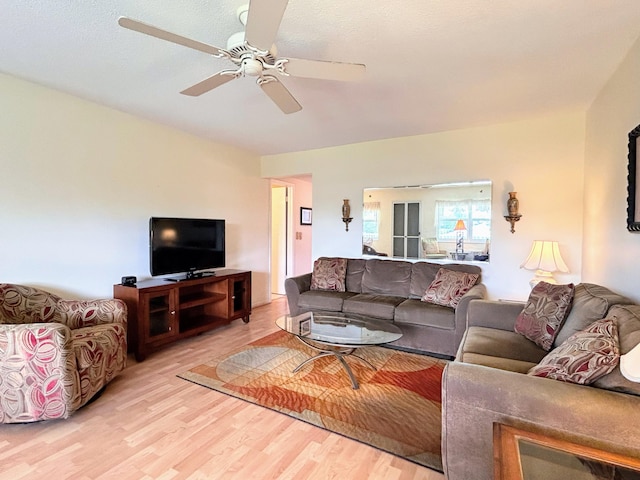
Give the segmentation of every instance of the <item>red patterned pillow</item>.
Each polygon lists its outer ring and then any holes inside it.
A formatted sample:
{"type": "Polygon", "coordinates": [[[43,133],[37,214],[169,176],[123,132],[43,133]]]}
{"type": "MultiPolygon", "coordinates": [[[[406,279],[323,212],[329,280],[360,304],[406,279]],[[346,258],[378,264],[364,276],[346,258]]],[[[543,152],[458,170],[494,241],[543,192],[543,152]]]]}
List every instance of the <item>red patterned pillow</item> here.
{"type": "Polygon", "coordinates": [[[456,308],[462,296],[474,286],[479,276],[478,274],[473,274],[440,268],[432,282],[421,299],[422,301],[449,307],[456,308]]]}
{"type": "Polygon", "coordinates": [[[549,351],[556,336],[570,309],[574,293],[574,284],[557,285],[539,281],[532,290],[525,307],[516,320],[514,331],[523,335],[545,350],[549,351]]]}
{"type": "Polygon", "coordinates": [[[326,290],[344,292],[346,289],[345,284],[347,265],[347,258],[335,258],[321,257],[315,261],[311,281],[311,290],[326,290]]]}
{"type": "Polygon", "coordinates": [[[545,356],[539,364],[529,370],[528,375],[550,378],[567,382],[588,385],[609,373],[617,366],[620,356],[618,333],[616,325],[612,318],[606,318],[595,322],[586,329],[571,336],[563,343],[545,356]]]}

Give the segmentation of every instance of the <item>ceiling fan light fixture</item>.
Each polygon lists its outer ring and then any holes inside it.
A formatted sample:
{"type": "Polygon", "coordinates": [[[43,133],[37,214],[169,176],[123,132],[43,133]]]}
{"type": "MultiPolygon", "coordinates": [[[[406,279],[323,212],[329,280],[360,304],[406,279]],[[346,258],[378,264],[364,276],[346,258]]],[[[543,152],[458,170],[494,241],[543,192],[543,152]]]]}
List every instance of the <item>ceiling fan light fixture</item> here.
{"type": "Polygon", "coordinates": [[[263,52],[252,47],[245,41],[245,32],[241,31],[233,34],[227,39],[227,50],[231,55],[231,60],[236,61],[243,58],[247,54],[261,57],[267,64],[272,65],[276,62],[277,50],[276,45],[272,45],[271,49],[267,52],[263,52]]]}
{"type": "Polygon", "coordinates": [[[258,60],[254,58],[245,58],[242,62],[242,69],[244,74],[250,76],[261,76],[263,69],[263,64],[258,60]]]}

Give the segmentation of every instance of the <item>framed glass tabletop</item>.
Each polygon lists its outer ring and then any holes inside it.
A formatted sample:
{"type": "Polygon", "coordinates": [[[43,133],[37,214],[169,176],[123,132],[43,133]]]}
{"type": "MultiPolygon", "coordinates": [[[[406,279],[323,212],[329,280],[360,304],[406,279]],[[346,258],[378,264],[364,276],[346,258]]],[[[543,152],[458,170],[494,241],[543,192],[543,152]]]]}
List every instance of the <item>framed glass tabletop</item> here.
{"type": "Polygon", "coordinates": [[[582,445],[563,439],[545,433],[530,431],[494,422],[494,478],[500,480],[640,480],[640,459],[595,448],[591,446],[582,445]]]}
{"type": "Polygon", "coordinates": [[[334,312],[307,312],[297,316],[284,315],[276,320],[276,326],[292,334],[305,339],[322,343],[326,345],[331,345],[355,348],[370,345],[380,345],[398,340],[402,335],[401,330],[390,321],[377,319],[359,315],[334,312]]]}

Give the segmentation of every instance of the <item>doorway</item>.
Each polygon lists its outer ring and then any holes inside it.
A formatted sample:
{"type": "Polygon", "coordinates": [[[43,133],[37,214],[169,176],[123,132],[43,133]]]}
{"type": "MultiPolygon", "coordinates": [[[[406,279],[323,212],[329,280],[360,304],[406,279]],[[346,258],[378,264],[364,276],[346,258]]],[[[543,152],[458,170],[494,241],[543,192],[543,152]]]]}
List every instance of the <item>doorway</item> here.
{"type": "Polygon", "coordinates": [[[293,244],[292,239],[293,225],[292,212],[293,186],[282,182],[272,181],[271,190],[271,291],[272,295],[285,295],[284,283],[286,278],[291,275],[293,268],[293,244]]]}

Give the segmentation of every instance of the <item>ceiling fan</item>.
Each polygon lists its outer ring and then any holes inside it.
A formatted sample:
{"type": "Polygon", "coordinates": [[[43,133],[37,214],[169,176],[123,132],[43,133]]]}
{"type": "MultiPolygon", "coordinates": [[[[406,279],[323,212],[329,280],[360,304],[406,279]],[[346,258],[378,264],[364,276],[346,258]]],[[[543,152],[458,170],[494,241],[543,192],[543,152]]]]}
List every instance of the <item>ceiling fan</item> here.
{"type": "Polygon", "coordinates": [[[226,59],[233,63],[233,68],[222,70],[179,93],[191,96],[199,96],[241,76],[255,76],[257,83],[273,102],[286,114],[295,113],[303,108],[274,74],[340,81],[357,81],[363,77],[366,69],[365,65],[357,64],[290,58],[278,58],[274,41],[289,0],[253,0],[250,4],[241,6],[237,12],[239,21],[245,26],[245,30],[231,35],[228,40],[226,49],[220,48],[169,32],[154,26],[126,17],[119,17],[118,24],[125,28],[204,52],[217,58],[226,59]]]}

